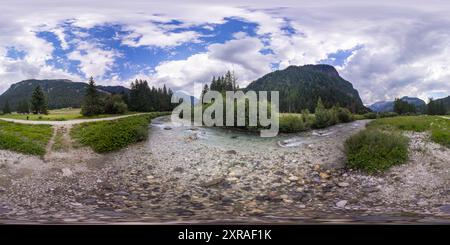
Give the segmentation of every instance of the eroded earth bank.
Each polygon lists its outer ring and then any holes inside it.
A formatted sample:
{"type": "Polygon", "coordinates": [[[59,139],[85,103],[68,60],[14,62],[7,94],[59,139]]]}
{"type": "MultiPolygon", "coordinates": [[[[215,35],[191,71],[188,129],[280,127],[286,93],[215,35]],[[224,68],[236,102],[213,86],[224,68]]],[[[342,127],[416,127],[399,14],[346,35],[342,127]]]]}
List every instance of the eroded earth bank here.
{"type": "Polygon", "coordinates": [[[348,135],[362,129],[367,122],[363,120],[299,134],[281,135],[275,138],[262,138],[246,133],[217,129],[173,125],[167,116],[153,120],[148,140],[117,152],[104,155],[95,154],[89,148],[76,148],[68,135],[71,126],[55,126],[64,132],[63,147],[52,150],[43,158],[34,157],[0,150],[0,218],[2,223],[27,223],[32,222],[55,223],[74,223],[149,222],[153,223],[196,222],[202,223],[217,222],[290,222],[294,223],[309,222],[450,222],[450,150],[429,141],[425,133],[406,133],[410,138],[410,156],[407,164],[395,167],[381,175],[372,176],[345,168],[344,161],[343,142],[348,135]]]}

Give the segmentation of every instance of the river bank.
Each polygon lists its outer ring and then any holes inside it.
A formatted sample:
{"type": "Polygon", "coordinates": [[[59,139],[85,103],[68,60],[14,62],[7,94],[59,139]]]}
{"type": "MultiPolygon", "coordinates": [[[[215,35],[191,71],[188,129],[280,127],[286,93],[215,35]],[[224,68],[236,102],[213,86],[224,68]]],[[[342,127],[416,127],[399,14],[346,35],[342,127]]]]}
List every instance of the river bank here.
{"type": "Polygon", "coordinates": [[[380,176],[371,176],[344,167],[345,157],[342,144],[347,136],[362,129],[368,121],[364,120],[338,125],[322,130],[314,130],[298,134],[281,135],[275,138],[262,138],[240,132],[199,127],[186,127],[173,125],[166,116],[153,120],[148,140],[115,153],[97,154],[86,148],[71,148],[44,158],[33,157],[0,150],[0,220],[5,223],[39,222],[50,223],[109,223],[113,222],[176,223],[242,222],[246,223],[275,222],[283,223],[362,222],[450,222],[450,196],[449,149],[428,141],[423,133],[409,133],[411,154],[407,164],[395,167],[380,176]]]}

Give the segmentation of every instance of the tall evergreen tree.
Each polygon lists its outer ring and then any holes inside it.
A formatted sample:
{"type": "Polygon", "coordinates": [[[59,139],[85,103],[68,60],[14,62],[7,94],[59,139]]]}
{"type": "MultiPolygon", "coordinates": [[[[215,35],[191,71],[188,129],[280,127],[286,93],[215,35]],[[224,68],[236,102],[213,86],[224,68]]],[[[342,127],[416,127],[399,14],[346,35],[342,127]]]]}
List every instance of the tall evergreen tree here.
{"type": "Polygon", "coordinates": [[[205,84],[202,90],[201,97],[200,98],[203,102],[203,98],[205,94],[209,91],[209,87],[208,84],[205,84]]]}
{"type": "Polygon", "coordinates": [[[98,93],[93,77],[90,77],[88,85],[84,98],[82,107],[81,112],[83,115],[88,116],[96,115],[101,114],[103,110],[99,94],[98,93]]]}
{"type": "Polygon", "coordinates": [[[47,112],[47,101],[43,92],[40,86],[38,84],[34,90],[32,94],[31,101],[31,111],[35,114],[46,114],[47,112]]]}

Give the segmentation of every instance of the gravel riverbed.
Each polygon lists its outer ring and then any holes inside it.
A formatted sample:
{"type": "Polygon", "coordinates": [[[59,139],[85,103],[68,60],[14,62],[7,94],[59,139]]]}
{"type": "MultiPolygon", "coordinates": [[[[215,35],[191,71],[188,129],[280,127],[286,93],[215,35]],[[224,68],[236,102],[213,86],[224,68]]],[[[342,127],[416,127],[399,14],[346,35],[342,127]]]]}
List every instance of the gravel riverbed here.
{"type": "Polygon", "coordinates": [[[345,168],[344,161],[343,142],[347,136],[363,128],[368,121],[363,120],[334,126],[324,130],[315,130],[299,134],[280,135],[274,138],[261,138],[256,135],[222,129],[214,129],[173,125],[166,116],[153,120],[148,140],[117,152],[103,155],[97,154],[86,148],[73,148],[60,152],[53,152],[41,158],[0,150],[0,222],[5,223],[121,223],[212,223],[222,222],[243,223],[291,223],[392,222],[399,223],[412,222],[450,223],[450,149],[428,141],[428,135],[424,133],[406,133],[410,139],[410,156],[407,164],[395,167],[381,175],[373,176],[345,168]]]}

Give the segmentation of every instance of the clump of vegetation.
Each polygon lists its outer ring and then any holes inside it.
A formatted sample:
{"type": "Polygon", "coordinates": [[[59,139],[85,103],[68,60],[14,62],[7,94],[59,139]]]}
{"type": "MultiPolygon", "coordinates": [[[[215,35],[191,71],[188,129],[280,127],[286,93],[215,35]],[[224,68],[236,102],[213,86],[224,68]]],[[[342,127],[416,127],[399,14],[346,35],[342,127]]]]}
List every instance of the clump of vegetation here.
{"type": "Polygon", "coordinates": [[[123,100],[121,95],[116,94],[114,95],[110,95],[106,97],[103,101],[103,110],[102,112],[106,114],[123,114],[127,112],[128,108],[126,104],[123,100]]]}
{"type": "Polygon", "coordinates": [[[394,112],[380,112],[382,113],[378,113],[378,116],[379,118],[392,117],[398,116],[398,113],[394,112]]]}
{"type": "Polygon", "coordinates": [[[396,98],[394,102],[394,112],[401,115],[406,114],[414,114],[417,112],[416,107],[414,104],[411,104],[406,101],[402,100],[403,99],[396,98]]]}
{"type": "Polygon", "coordinates": [[[280,116],[279,121],[279,128],[280,132],[288,133],[292,133],[297,132],[308,130],[310,125],[309,125],[303,120],[302,115],[291,114],[287,114],[287,115],[280,116]]]}
{"type": "Polygon", "coordinates": [[[72,138],[82,145],[89,146],[96,152],[101,153],[113,151],[120,149],[130,144],[147,139],[148,133],[148,125],[152,118],[164,115],[168,113],[154,112],[144,115],[132,116],[115,120],[86,123],[76,125],[72,128],[71,133],[72,138]]]}
{"type": "Polygon", "coordinates": [[[29,125],[0,121],[0,149],[11,150],[27,154],[37,155],[41,155],[41,156],[45,154],[45,148],[52,135],[52,130],[51,126],[47,125],[29,125]]]}
{"type": "Polygon", "coordinates": [[[331,107],[333,108],[327,109],[325,108],[320,98],[319,97],[315,111],[315,119],[313,125],[314,128],[323,128],[334,125],[338,123],[344,123],[349,122],[354,120],[354,118],[351,113],[348,109],[336,106],[331,107]]]}
{"type": "Polygon", "coordinates": [[[363,115],[365,119],[375,119],[377,118],[377,114],[373,112],[370,112],[366,113],[363,115]]]}
{"type": "Polygon", "coordinates": [[[335,118],[334,120],[332,111],[326,109],[323,104],[321,99],[319,97],[315,111],[315,121],[313,126],[316,128],[322,128],[330,126],[334,124],[335,124],[335,118]]]}
{"type": "Polygon", "coordinates": [[[351,112],[346,108],[338,107],[336,110],[337,117],[338,121],[344,123],[353,121],[353,118],[351,112]]]}
{"type": "Polygon", "coordinates": [[[404,163],[408,158],[408,138],[396,132],[385,132],[375,129],[366,129],[348,138],[345,142],[345,149],[347,156],[347,166],[351,168],[361,169],[369,173],[374,173],[384,171],[392,166],[404,163]]]}
{"type": "Polygon", "coordinates": [[[368,128],[377,128],[387,130],[402,130],[420,132],[431,131],[431,140],[437,143],[441,144],[445,146],[450,147],[450,120],[437,116],[426,116],[404,116],[378,119],[369,123],[368,128]]]}

